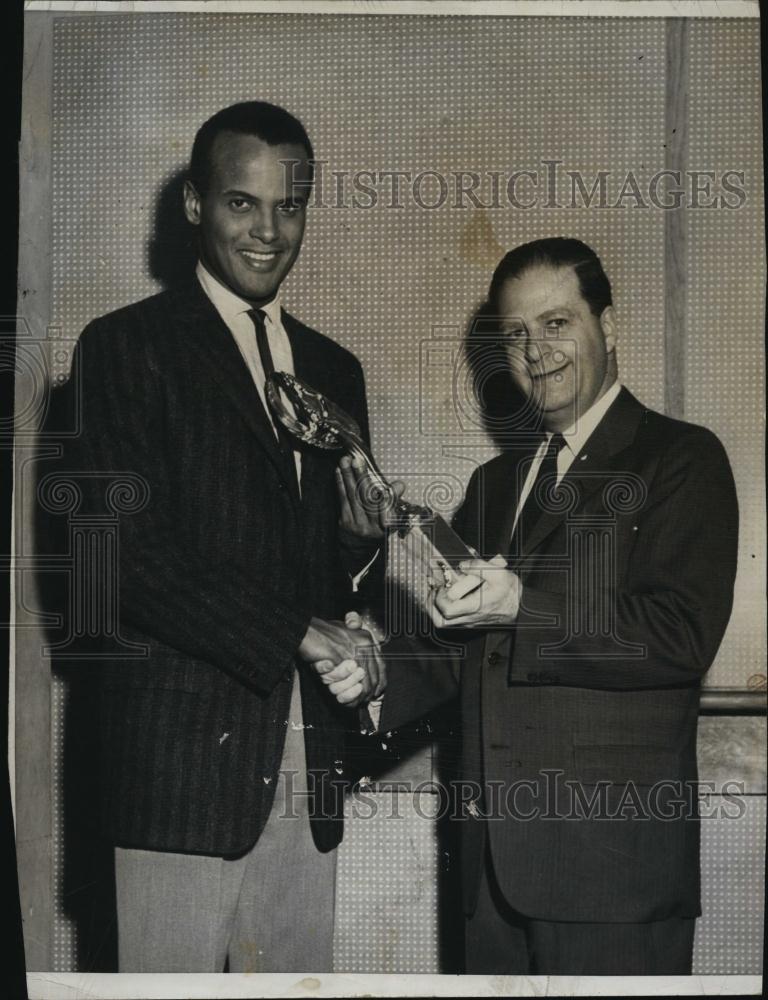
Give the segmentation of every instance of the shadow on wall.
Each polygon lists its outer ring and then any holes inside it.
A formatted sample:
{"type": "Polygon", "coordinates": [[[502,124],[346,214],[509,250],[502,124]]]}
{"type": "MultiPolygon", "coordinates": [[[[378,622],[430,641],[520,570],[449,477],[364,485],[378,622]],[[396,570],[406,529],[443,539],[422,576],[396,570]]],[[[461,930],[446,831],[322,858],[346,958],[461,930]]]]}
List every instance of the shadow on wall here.
{"type": "Polygon", "coordinates": [[[183,208],[183,191],[186,174],[186,167],[176,171],[162,182],[156,195],[152,233],[146,248],[146,263],[152,277],[166,287],[176,285],[188,279],[194,269],[197,258],[197,229],[187,221],[183,208]]]}
{"type": "MultiPolygon", "coordinates": [[[[74,972],[114,972],[117,968],[117,941],[112,848],[100,833],[99,713],[97,676],[98,662],[67,658],[51,655],[52,674],[60,688],[64,717],[52,731],[64,734],[64,747],[53,746],[54,818],[58,819],[61,854],[63,869],[53,888],[54,920],[68,919],[75,929],[76,951],[74,972]]],[[[39,502],[40,486],[49,474],[61,487],[60,497],[67,491],[67,445],[60,456],[41,458],[38,467],[38,498],[35,521],[35,552],[42,556],[70,557],[70,513],[53,511],[52,505],[39,502]]],[[[61,625],[46,628],[46,642],[53,645],[67,641],[69,589],[65,573],[37,573],[42,609],[60,619],[61,625]]],[[[42,433],[43,440],[66,442],[67,432],[75,426],[75,400],[68,384],[52,390],[42,433]]]]}
{"type": "Polygon", "coordinates": [[[476,307],[465,329],[464,346],[464,358],[467,364],[478,422],[499,450],[507,450],[510,446],[523,443],[530,435],[541,431],[540,418],[513,383],[510,372],[510,361],[499,330],[499,319],[486,301],[476,307]]]}

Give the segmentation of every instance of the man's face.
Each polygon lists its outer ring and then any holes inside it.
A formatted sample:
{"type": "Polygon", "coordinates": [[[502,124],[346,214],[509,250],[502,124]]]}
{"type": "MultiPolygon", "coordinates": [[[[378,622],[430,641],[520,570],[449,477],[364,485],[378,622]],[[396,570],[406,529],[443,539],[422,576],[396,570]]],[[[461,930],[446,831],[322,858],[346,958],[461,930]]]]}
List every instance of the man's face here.
{"type": "Polygon", "coordinates": [[[600,317],[595,316],[581,293],[577,274],[573,268],[536,265],[504,283],[498,301],[503,333],[514,383],[533,407],[541,412],[544,425],[548,430],[561,431],[567,428],[607,390],[615,379],[614,357],[615,333],[613,309],[608,306],[600,317]]]}
{"type": "Polygon", "coordinates": [[[237,295],[254,303],[266,303],[272,299],[297,258],[304,233],[308,187],[311,175],[304,148],[297,145],[270,146],[254,136],[225,132],[216,136],[211,153],[210,180],[205,194],[200,195],[189,181],[185,186],[184,203],[186,216],[192,224],[199,226],[201,259],[210,272],[237,295]],[[292,167],[283,161],[298,161],[292,167]]]}

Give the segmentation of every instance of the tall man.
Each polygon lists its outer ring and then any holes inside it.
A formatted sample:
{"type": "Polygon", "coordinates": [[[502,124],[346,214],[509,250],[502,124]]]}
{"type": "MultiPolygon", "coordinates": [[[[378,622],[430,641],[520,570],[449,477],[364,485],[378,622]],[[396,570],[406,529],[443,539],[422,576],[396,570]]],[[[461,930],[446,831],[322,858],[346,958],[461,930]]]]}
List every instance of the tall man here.
{"type": "MultiPolygon", "coordinates": [[[[618,328],[608,279],[595,252],[578,240],[554,238],[522,245],[502,258],[491,281],[488,306],[497,320],[511,378],[543,432],[536,443],[527,434],[473,474],[454,527],[482,557],[464,564],[465,576],[435,589],[431,613],[436,624],[467,644],[459,666],[462,711],[463,890],[466,919],[467,973],[663,974],[690,973],[695,918],[699,913],[699,834],[696,813],[696,735],[700,682],[713,660],[730,616],[736,560],[738,512],[730,466],[719,440],[708,430],[650,411],[619,383],[616,355],[618,328]]],[[[435,658],[405,667],[391,661],[380,727],[390,729],[426,704],[428,684],[449,691],[435,658]]]]}
{"type": "Polygon", "coordinates": [[[280,286],[299,255],[312,176],[312,147],[301,122],[280,107],[253,101],[224,109],[205,122],[194,139],[183,209],[199,235],[199,264],[186,283],[91,322],[80,339],[75,369],[82,382],[83,430],[74,455],[88,509],[103,510],[105,478],[131,472],[144,481],[144,509],[121,518],[118,566],[121,636],[146,648],[146,659],[105,658],[101,671],[104,821],[115,851],[120,970],[142,972],[234,971],[329,971],[332,967],[335,849],[342,835],[344,740],[348,709],[384,686],[375,661],[364,649],[370,638],[335,621],[348,609],[351,576],[366,563],[366,548],[340,529],[333,455],[296,449],[270,418],[263,385],[271,368],[288,370],[340,401],[367,433],[366,400],[361,366],[349,352],[292,317],[280,305],[280,286]]]}

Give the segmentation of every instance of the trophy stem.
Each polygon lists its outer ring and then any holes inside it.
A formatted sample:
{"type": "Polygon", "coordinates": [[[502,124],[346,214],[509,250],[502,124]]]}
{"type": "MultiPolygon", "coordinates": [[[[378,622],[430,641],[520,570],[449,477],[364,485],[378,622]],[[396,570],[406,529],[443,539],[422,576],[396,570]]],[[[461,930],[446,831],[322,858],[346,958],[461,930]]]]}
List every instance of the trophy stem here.
{"type": "MultiPolygon", "coordinates": [[[[358,458],[364,462],[373,483],[382,490],[389,492],[391,488],[388,482],[379,469],[371,452],[361,438],[351,432],[344,430],[339,434],[343,439],[348,451],[354,458],[358,458]]],[[[404,519],[415,517],[433,517],[432,513],[428,508],[410,503],[399,498],[395,503],[393,509],[397,517],[404,523],[404,519]]]]}
{"type": "Polygon", "coordinates": [[[375,484],[385,490],[390,490],[390,486],[378,467],[372,454],[361,438],[351,432],[345,429],[340,431],[340,435],[352,457],[362,460],[366,466],[370,477],[375,484]]]}

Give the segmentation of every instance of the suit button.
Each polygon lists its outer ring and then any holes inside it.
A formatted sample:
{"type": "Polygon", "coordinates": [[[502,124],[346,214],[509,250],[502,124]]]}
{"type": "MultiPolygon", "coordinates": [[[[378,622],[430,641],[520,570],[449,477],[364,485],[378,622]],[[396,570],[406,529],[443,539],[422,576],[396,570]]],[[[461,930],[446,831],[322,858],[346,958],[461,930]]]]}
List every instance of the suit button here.
{"type": "Polygon", "coordinates": [[[490,665],[494,665],[500,662],[501,658],[501,654],[497,651],[492,651],[488,656],[488,662],[490,665]]]}
{"type": "Polygon", "coordinates": [[[539,681],[539,674],[533,672],[527,673],[527,680],[530,682],[535,683],[539,681]]]}

